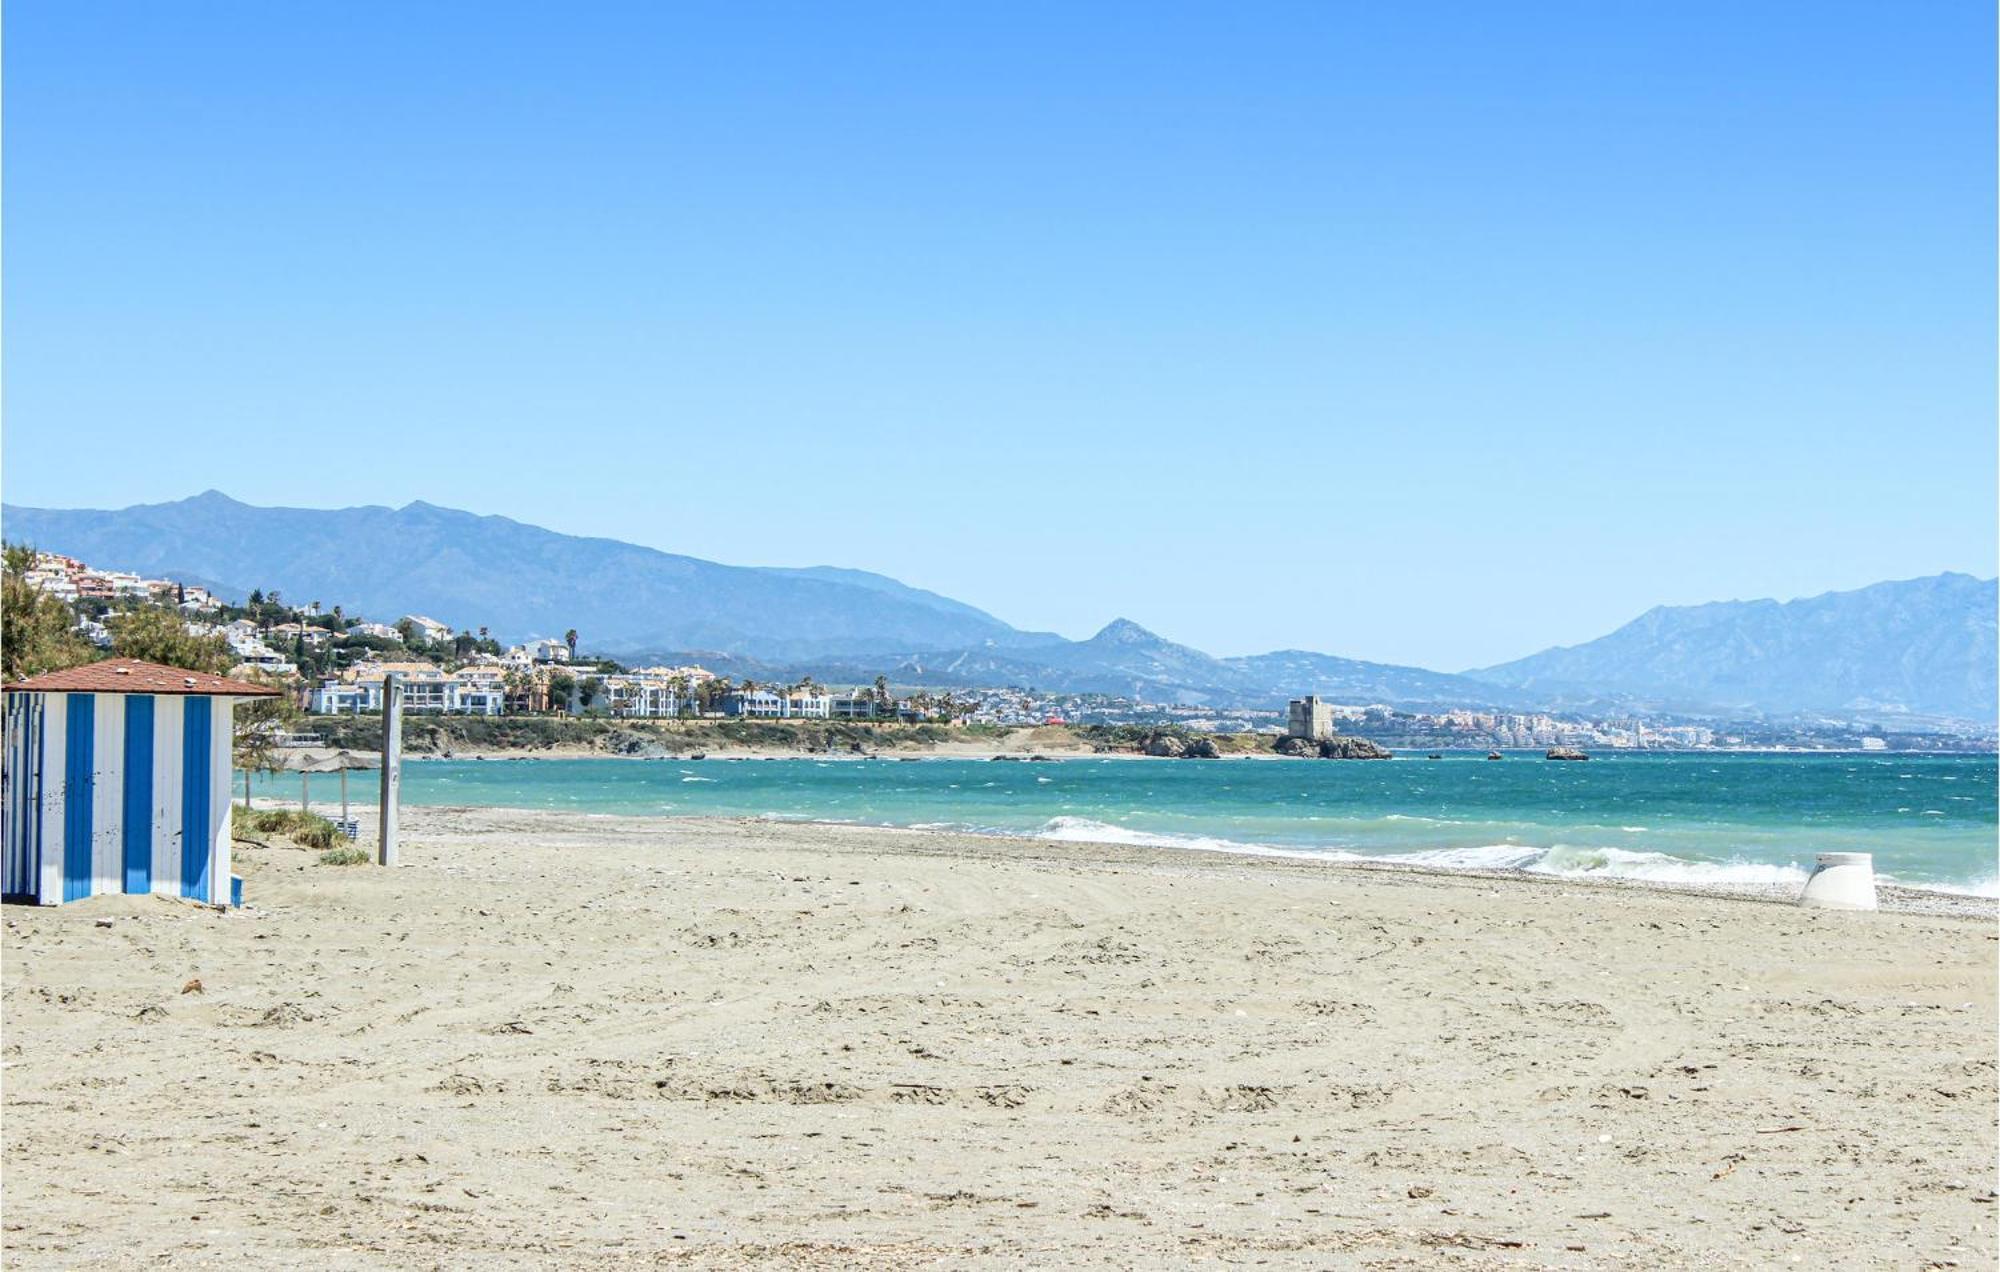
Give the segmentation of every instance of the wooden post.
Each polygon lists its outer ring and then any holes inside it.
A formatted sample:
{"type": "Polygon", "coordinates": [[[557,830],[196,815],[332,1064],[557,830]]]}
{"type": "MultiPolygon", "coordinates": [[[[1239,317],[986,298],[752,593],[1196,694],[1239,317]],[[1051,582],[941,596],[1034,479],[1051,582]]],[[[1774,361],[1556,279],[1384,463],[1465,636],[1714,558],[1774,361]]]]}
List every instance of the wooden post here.
{"type": "Polygon", "coordinates": [[[340,771],[341,800],[342,808],[342,822],[351,820],[348,791],[348,771],[344,766],[340,771]]]}
{"type": "Polygon", "coordinates": [[[309,772],[301,771],[302,792],[301,811],[310,814],[309,772]]]}
{"type": "Polygon", "coordinates": [[[251,808],[251,770],[246,767],[243,773],[243,807],[246,812],[251,808]]]}
{"type": "Polygon", "coordinates": [[[390,673],[385,678],[383,688],[383,727],[378,864],[391,867],[397,864],[397,820],[400,774],[400,731],[403,701],[403,689],[400,673],[390,673]]]}

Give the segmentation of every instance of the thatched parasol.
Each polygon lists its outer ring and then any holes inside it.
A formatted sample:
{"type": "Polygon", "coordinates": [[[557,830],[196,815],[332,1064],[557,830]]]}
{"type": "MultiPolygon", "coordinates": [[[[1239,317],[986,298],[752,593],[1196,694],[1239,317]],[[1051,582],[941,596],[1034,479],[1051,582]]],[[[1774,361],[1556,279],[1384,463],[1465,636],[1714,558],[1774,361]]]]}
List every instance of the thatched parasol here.
{"type": "Polygon", "coordinates": [[[374,752],[312,747],[286,749],[276,757],[276,767],[283,771],[297,772],[301,775],[302,789],[301,810],[310,812],[309,778],[312,773],[339,772],[341,776],[342,821],[350,820],[347,778],[347,771],[359,769],[378,769],[381,763],[379,754],[374,752]]]}

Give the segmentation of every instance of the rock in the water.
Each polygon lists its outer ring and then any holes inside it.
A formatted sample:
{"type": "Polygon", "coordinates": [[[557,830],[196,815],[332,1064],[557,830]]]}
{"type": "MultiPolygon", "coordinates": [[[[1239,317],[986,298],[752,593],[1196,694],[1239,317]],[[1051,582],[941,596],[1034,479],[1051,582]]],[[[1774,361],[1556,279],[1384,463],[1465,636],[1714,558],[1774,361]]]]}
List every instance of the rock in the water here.
{"type": "Polygon", "coordinates": [[[1392,759],[1392,753],[1369,740],[1354,737],[1336,736],[1317,740],[1288,736],[1278,740],[1274,748],[1277,753],[1284,756],[1335,759],[1392,759]]]}
{"type": "Polygon", "coordinates": [[[1552,747],[1545,754],[1545,759],[1559,761],[1587,761],[1590,757],[1583,751],[1566,747],[1552,747]]]}
{"type": "Polygon", "coordinates": [[[1187,742],[1180,737],[1167,733],[1156,733],[1147,739],[1144,748],[1145,754],[1158,757],[1179,758],[1185,756],[1187,749],[1187,742]]]}
{"type": "Polygon", "coordinates": [[[1392,759],[1392,753],[1373,742],[1363,738],[1337,736],[1320,740],[1318,744],[1318,755],[1325,759],[1392,759]]]}
{"type": "Polygon", "coordinates": [[[1182,758],[1211,759],[1220,758],[1220,752],[1213,740],[1208,738],[1197,738],[1188,742],[1182,758]]]}

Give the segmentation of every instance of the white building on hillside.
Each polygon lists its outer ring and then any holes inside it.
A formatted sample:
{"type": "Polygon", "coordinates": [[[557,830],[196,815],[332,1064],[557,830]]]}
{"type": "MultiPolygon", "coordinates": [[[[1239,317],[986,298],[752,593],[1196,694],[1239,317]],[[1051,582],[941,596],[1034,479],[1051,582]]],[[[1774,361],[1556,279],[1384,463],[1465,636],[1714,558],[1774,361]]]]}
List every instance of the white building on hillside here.
{"type": "Polygon", "coordinates": [[[366,664],[349,673],[349,678],[323,681],[309,696],[308,709],[315,714],[361,714],[381,711],[384,683],[390,673],[400,676],[404,689],[404,710],[415,713],[501,716],[505,709],[505,688],[500,676],[487,668],[468,668],[452,674],[424,663],[397,664],[366,664]]]}
{"type": "Polygon", "coordinates": [[[865,691],[856,691],[855,693],[830,695],[828,702],[830,718],[851,720],[876,718],[879,711],[878,704],[872,694],[865,691]]]}
{"type": "Polygon", "coordinates": [[[834,698],[824,692],[755,690],[747,692],[739,691],[726,695],[721,703],[724,715],[761,719],[827,719],[832,717],[834,698]]]}
{"type": "Polygon", "coordinates": [[[785,698],[768,690],[734,691],[722,699],[722,710],[725,715],[746,718],[782,718],[785,713],[785,698]]]}
{"type": "Polygon", "coordinates": [[[423,640],[433,643],[450,640],[454,633],[449,625],[421,615],[405,615],[402,621],[411,624],[423,640]]]}
{"type": "Polygon", "coordinates": [[[606,676],[601,682],[600,701],[613,715],[643,718],[673,718],[679,716],[689,704],[678,695],[670,681],[640,675],[606,676]]]}
{"type": "Polygon", "coordinates": [[[534,663],[568,663],[571,658],[571,652],[567,644],[563,640],[544,639],[529,642],[525,647],[527,654],[534,663]]]}
{"type": "Polygon", "coordinates": [[[794,689],[785,694],[786,718],[828,719],[831,715],[831,696],[823,692],[816,692],[794,689]]]}
{"type": "Polygon", "coordinates": [[[353,715],[380,709],[379,693],[380,682],[370,685],[358,682],[348,683],[337,680],[328,680],[313,688],[308,699],[308,710],[311,714],[328,715],[353,715]]]}

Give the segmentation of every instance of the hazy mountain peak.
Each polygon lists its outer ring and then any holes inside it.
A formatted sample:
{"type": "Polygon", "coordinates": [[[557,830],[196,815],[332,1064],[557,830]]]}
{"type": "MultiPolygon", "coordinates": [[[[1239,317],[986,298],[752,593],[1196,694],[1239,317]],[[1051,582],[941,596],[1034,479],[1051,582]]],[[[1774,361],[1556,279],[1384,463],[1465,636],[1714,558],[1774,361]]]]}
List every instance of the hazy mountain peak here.
{"type": "Polygon", "coordinates": [[[1089,639],[1091,644],[1150,644],[1163,643],[1163,638],[1129,619],[1120,617],[1113,620],[1089,639]]]}
{"type": "Polygon", "coordinates": [[[1766,599],[1655,607],[1605,637],[1465,674],[1483,681],[1556,697],[1566,693],[1615,694],[1666,707],[1735,709],[1774,712],[1857,710],[1991,720],[1995,717],[1996,581],[1951,572],[1780,602],[1766,599]]]}

